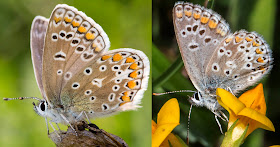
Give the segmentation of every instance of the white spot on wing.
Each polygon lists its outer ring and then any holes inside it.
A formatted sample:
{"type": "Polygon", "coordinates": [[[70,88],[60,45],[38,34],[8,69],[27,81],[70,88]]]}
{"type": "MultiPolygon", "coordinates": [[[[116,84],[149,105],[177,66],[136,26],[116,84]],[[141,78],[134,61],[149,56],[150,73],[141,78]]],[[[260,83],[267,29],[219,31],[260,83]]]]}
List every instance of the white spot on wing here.
{"type": "Polygon", "coordinates": [[[102,79],[96,78],[94,79],[93,79],[91,83],[94,85],[99,86],[97,87],[102,87],[102,82],[104,79],[105,78],[102,79]]]}

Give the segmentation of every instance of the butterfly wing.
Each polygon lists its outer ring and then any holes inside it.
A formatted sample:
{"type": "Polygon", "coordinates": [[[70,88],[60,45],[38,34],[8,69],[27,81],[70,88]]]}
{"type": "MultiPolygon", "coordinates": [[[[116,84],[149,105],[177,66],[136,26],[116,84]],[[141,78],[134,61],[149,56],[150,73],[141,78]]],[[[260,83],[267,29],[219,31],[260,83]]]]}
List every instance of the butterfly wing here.
{"type": "Polygon", "coordinates": [[[117,112],[134,109],[136,109],[140,103],[144,92],[147,88],[150,68],[148,59],[144,53],[138,50],[130,49],[118,49],[106,52],[101,56],[96,57],[91,61],[69,80],[69,81],[65,86],[62,92],[61,98],[63,105],[71,109],[72,112],[76,112],[78,114],[83,111],[87,113],[91,118],[110,114],[117,112]]]}
{"type": "Polygon", "coordinates": [[[257,33],[253,32],[249,32],[242,30],[230,35],[225,38],[216,49],[207,67],[206,74],[210,83],[207,85],[212,85],[214,90],[218,87],[223,88],[229,88],[235,93],[246,88],[247,87],[252,85],[261,79],[264,75],[268,73],[272,67],[272,58],[271,51],[267,43],[257,33]]]}
{"type": "Polygon", "coordinates": [[[39,87],[41,93],[45,98],[45,93],[43,88],[42,79],[42,72],[43,56],[44,42],[47,29],[48,25],[48,19],[47,19],[44,17],[40,16],[36,16],[33,21],[32,24],[30,37],[31,43],[31,51],[33,66],[36,79],[38,87],[39,87]]]}
{"type": "Polygon", "coordinates": [[[96,56],[100,56],[103,52],[107,51],[110,46],[110,43],[108,37],[101,27],[90,18],[86,16],[83,12],[78,11],[76,8],[63,4],[60,4],[56,6],[51,15],[46,35],[43,58],[43,66],[42,81],[44,89],[46,93],[47,98],[46,98],[50,105],[61,105],[60,97],[61,91],[70,79],[79,71],[86,65],[93,60],[96,56]]]}
{"type": "Polygon", "coordinates": [[[192,82],[198,91],[203,91],[206,83],[205,78],[205,73],[206,67],[213,53],[216,48],[224,38],[230,32],[229,27],[221,17],[216,13],[208,9],[202,7],[198,5],[194,5],[190,3],[179,2],[175,4],[173,11],[173,21],[177,40],[180,50],[185,67],[192,82]]]}

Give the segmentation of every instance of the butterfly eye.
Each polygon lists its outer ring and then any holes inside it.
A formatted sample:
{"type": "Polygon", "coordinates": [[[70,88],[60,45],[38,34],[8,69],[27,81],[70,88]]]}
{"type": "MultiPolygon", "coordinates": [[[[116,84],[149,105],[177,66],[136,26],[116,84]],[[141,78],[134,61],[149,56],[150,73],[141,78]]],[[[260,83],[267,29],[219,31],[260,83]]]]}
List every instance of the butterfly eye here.
{"type": "Polygon", "coordinates": [[[40,107],[41,111],[45,111],[45,102],[44,102],[40,103],[39,109],[40,107]]]}
{"type": "Polygon", "coordinates": [[[199,98],[199,93],[198,92],[194,94],[193,99],[194,97],[197,101],[201,100],[199,98]]]}

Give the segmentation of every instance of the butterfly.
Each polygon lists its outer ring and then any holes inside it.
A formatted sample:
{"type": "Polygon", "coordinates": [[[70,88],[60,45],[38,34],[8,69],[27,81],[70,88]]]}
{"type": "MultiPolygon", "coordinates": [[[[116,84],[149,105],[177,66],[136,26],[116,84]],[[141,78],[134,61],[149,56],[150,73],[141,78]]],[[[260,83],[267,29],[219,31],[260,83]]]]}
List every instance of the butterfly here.
{"type": "Polygon", "coordinates": [[[109,38],[100,25],[82,12],[71,6],[64,4],[58,4],[54,9],[49,19],[39,16],[35,17],[32,23],[31,32],[31,50],[33,66],[37,83],[43,98],[41,99],[34,97],[5,98],[5,100],[32,98],[38,100],[38,104],[33,103],[35,112],[45,118],[48,128],[48,117],[51,122],[69,125],[74,131],[74,128],[70,125],[82,120],[110,115],[120,112],[130,110],[134,110],[140,107],[141,100],[146,89],[147,89],[150,69],[149,60],[142,51],[129,48],[116,49],[109,51],[110,45],[109,38]]]}
{"type": "Polygon", "coordinates": [[[231,33],[229,26],[219,14],[211,10],[198,5],[186,2],[177,2],[173,9],[173,20],[176,37],[184,65],[189,77],[197,91],[189,100],[191,104],[207,108],[215,114],[215,118],[218,117],[227,119],[222,111],[223,109],[216,100],[216,89],[219,88],[227,89],[235,94],[258,82],[262,78],[272,69],[272,52],[267,44],[262,37],[255,32],[248,32],[245,30],[241,30],[234,33],[231,33]]]}

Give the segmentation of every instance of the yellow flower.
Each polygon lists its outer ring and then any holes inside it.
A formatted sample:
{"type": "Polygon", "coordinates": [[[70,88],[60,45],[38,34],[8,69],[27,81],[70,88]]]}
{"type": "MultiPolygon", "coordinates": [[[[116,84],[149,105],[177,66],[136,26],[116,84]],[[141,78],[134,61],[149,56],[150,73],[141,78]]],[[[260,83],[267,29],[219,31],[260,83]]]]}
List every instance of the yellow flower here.
{"type": "Polygon", "coordinates": [[[263,86],[261,83],[254,88],[242,94],[238,99],[233,95],[229,92],[223,89],[219,88],[218,88],[216,92],[217,96],[217,99],[220,105],[224,107],[229,113],[230,117],[229,118],[228,129],[232,126],[237,119],[238,119],[232,131],[232,139],[233,141],[239,139],[242,135],[246,129],[246,128],[248,124],[248,129],[245,136],[243,140],[251,133],[256,129],[258,128],[262,128],[271,131],[275,131],[275,129],[272,123],[266,116],[266,105],[264,96],[263,91],[263,86]]]}
{"type": "Polygon", "coordinates": [[[177,99],[173,98],[168,101],[163,105],[158,114],[157,121],[157,125],[152,119],[152,147],[157,147],[161,145],[161,144],[165,139],[178,124],[179,126],[180,116],[180,112],[179,105],[177,99]]]}

